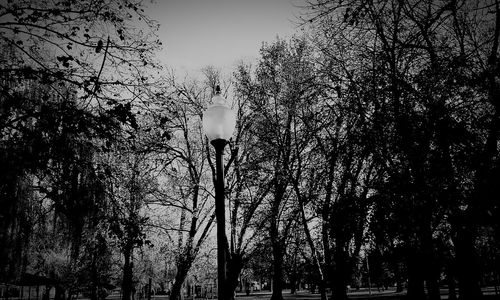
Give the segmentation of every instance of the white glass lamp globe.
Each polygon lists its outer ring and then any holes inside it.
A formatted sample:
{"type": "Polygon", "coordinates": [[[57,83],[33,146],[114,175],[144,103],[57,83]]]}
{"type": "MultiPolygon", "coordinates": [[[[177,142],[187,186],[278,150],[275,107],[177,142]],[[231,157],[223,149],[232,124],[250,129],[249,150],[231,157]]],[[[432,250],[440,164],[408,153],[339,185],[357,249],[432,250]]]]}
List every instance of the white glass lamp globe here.
{"type": "Polygon", "coordinates": [[[228,106],[225,99],[221,97],[218,91],[215,96],[212,98],[213,102],[207,109],[203,114],[203,128],[206,135],[210,141],[221,139],[228,141],[231,137],[235,128],[236,124],[236,115],[234,111],[228,106]]]}

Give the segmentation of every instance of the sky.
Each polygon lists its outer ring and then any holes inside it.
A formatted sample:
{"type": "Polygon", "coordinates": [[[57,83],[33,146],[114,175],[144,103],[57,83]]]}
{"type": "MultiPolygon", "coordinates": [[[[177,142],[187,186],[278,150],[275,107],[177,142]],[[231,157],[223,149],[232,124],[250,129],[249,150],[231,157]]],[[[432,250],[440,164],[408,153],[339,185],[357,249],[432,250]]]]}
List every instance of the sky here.
{"type": "Polygon", "coordinates": [[[181,73],[195,73],[205,66],[211,65],[225,72],[231,71],[238,61],[255,62],[258,57],[262,42],[273,42],[277,36],[281,38],[290,37],[299,30],[297,22],[300,10],[298,6],[301,0],[157,0],[156,3],[150,4],[147,11],[152,19],[158,20],[160,26],[158,34],[164,48],[160,55],[160,60],[168,66],[181,73]]]}

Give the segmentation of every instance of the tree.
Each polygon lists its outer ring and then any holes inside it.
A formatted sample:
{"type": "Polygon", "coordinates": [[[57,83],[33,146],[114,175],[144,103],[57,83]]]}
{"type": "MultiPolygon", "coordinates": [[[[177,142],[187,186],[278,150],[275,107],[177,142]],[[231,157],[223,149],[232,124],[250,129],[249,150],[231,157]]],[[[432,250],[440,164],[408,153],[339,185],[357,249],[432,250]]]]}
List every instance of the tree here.
{"type": "Polygon", "coordinates": [[[285,253],[286,239],[297,212],[292,203],[293,196],[290,187],[289,171],[296,162],[295,143],[300,142],[294,138],[294,123],[298,118],[297,113],[304,98],[305,91],[301,89],[301,84],[307,83],[308,75],[306,56],[307,50],[304,39],[294,38],[288,43],[282,40],[278,40],[271,44],[263,46],[261,50],[261,60],[255,71],[255,79],[251,81],[248,75],[242,77],[242,86],[246,86],[245,97],[249,99],[254,124],[248,129],[255,138],[258,153],[262,159],[260,168],[266,173],[267,183],[260,183],[271,187],[270,196],[265,199],[263,207],[268,211],[267,215],[269,234],[273,252],[273,299],[277,300],[282,299],[283,275],[283,258],[285,253]],[[306,71],[305,75],[301,76],[302,71],[306,71]]]}
{"type": "Polygon", "coordinates": [[[167,111],[168,119],[164,119],[172,138],[168,145],[164,146],[167,153],[168,168],[164,169],[165,183],[167,189],[158,195],[156,203],[169,208],[171,216],[175,216],[176,224],[168,227],[176,232],[177,238],[175,248],[176,256],[175,260],[176,272],[175,278],[169,299],[176,300],[180,295],[182,286],[189,272],[209,234],[215,219],[214,206],[210,201],[212,195],[208,186],[211,182],[209,176],[208,142],[205,137],[201,125],[201,119],[203,104],[210,94],[195,82],[178,83],[173,76],[170,80],[171,89],[166,91],[166,97],[158,104],[167,111]]]}
{"type": "Polygon", "coordinates": [[[116,238],[124,260],[123,267],[122,296],[123,300],[130,300],[136,285],[133,283],[134,254],[135,249],[151,243],[146,237],[145,230],[148,219],[144,211],[148,201],[157,190],[158,186],[157,176],[159,172],[151,156],[156,153],[147,151],[147,144],[139,137],[145,134],[142,130],[138,130],[126,141],[120,142],[121,148],[111,152],[105,164],[112,170],[114,176],[109,181],[108,191],[110,200],[109,208],[111,212],[109,217],[110,231],[116,238]]]}
{"type": "MultiPolygon", "coordinates": [[[[341,1],[321,2],[312,1],[310,17],[325,38],[324,52],[333,54],[333,62],[337,61],[335,47],[343,45],[345,51],[357,54],[351,66],[356,72],[367,66],[372,67],[370,85],[373,94],[374,116],[378,118],[376,126],[386,130],[378,131],[384,139],[377,151],[389,167],[381,169],[392,184],[381,186],[378,191],[386,201],[395,201],[396,206],[391,208],[402,224],[399,237],[405,245],[409,280],[408,297],[418,299],[424,295],[423,282],[427,282],[430,299],[439,299],[438,282],[440,271],[437,241],[434,237],[450,224],[457,231],[450,236],[454,238],[461,294],[464,299],[476,299],[480,296],[478,266],[471,257],[477,257],[474,242],[478,226],[489,226],[471,215],[486,213],[488,205],[471,214],[469,199],[480,194],[477,184],[484,161],[497,155],[498,147],[490,147],[491,152],[485,152],[488,139],[478,140],[472,137],[479,133],[495,140],[490,130],[497,122],[493,114],[486,113],[495,104],[480,99],[490,99],[498,90],[498,86],[491,85],[487,88],[476,80],[493,75],[485,69],[498,64],[498,5],[496,1],[471,4],[459,1],[427,2],[423,1],[409,2],[405,1],[385,2],[341,1]],[[477,15],[489,10],[491,14],[480,22],[477,15]],[[470,164],[476,157],[480,156],[474,167],[470,164]],[[489,119],[483,128],[484,121],[479,116],[489,119]],[[481,46],[472,40],[485,42],[481,46]],[[471,109],[475,102],[482,104],[471,109]],[[458,207],[466,207],[464,214],[458,207]]],[[[484,193],[480,201],[488,201],[484,193]]],[[[492,178],[495,171],[490,167],[492,178]]]]}
{"type": "Polygon", "coordinates": [[[68,1],[47,4],[30,1],[10,1],[0,7],[0,28],[2,43],[0,117],[0,131],[2,152],[1,165],[7,172],[2,172],[1,201],[2,212],[0,237],[7,259],[1,263],[3,280],[10,281],[19,276],[22,269],[5,269],[17,265],[16,260],[26,250],[20,240],[28,241],[30,236],[19,234],[19,221],[25,217],[17,211],[18,204],[28,200],[16,190],[20,183],[30,178],[26,188],[34,188],[40,193],[29,201],[44,203],[36,206],[48,210],[54,207],[54,230],[67,224],[71,231],[72,256],[75,261],[79,256],[80,246],[88,242],[81,239],[82,232],[96,226],[104,196],[101,176],[106,173],[95,165],[97,152],[106,151],[122,129],[118,123],[125,123],[132,127],[136,124],[128,103],[122,102],[137,98],[142,99],[144,89],[149,86],[147,73],[152,65],[151,55],[158,45],[154,40],[153,22],[144,16],[139,4],[126,1],[107,1],[95,5],[87,1],[76,3],[68,1]],[[136,18],[144,20],[143,33],[128,26],[136,18]],[[42,200],[43,195],[52,202],[42,200]]]}
{"type": "Polygon", "coordinates": [[[250,66],[240,65],[234,75],[235,79],[235,108],[237,112],[237,123],[235,137],[229,144],[231,155],[226,165],[228,186],[227,197],[230,204],[230,237],[228,245],[228,263],[229,295],[233,295],[238,285],[238,279],[245,268],[254,251],[255,244],[264,237],[259,236],[265,224],[265,213],[262,209],[262,203],[271,191],[270,185],[266,184],[269,180],[266,173],[262,172],[263,161],[258,154],[261,150],[258,145],[258,140],[253,134],[251,129],[253,114],[251,100],[253,87],[250,66]]]}

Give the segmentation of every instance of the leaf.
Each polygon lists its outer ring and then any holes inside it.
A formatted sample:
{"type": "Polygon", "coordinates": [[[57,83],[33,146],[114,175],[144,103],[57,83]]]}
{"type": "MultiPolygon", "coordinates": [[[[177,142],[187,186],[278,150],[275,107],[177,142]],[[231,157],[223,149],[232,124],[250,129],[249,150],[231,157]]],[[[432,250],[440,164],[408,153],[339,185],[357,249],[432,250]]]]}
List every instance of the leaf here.
{"type": "Polygon", "coordinates": [[[103,41],[101,40],[99,40],[97,44],[97,46],[95,50],[96,53],[100,53],[103,47],[103,41]]]}
{"type": "Polygon", "coordinates": [[[123,30],[121,29],[117,29],[117,32],[119,36],[120,40],[124,41],[122,40],[124,40],[123,30]]]}
{"type": "Polygon", "coordinates": [[[166,131],[162,134],[162,138],[167,138],[165,139],[170,140],[171,138],[171,136],[169,132],[167,131],[166,131]]]}
{"type": "Polygon", "coordinates": [[[69,61],[71,61],[75,59],[71,56],[57,56],[56,59],[60,62],[61,62],[64,67],[69,67],[69,61]]]}

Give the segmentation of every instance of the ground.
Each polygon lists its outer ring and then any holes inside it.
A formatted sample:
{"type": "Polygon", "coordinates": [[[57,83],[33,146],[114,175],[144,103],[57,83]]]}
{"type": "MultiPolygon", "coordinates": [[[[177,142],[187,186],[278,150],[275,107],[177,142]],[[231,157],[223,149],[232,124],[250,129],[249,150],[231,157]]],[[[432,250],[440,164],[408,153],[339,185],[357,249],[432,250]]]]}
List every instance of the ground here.
{"type": "MultiPolygon", "coordinates": [[[[384,300],[397,300],[404,299],[406,292],[396,293],[394,289],[390,289],[385,291],[378,291],[375,289],[371,291],[367,289],[362,289],[358,291],[349,292],[348,295],[349,299],[353,299],[360,300],[364,299],[377,300],[379,299],[384,300]]],[[[284,300],[320,300],[320,294],[312,294],[307,291],[300,291],[295,294],[290,294],[290,290],[284,290],[283,292],[284,300]]],[[[263,291],[261,292],[253,292],[248,296],[244,293],[237,293],[237,299],[246,300],[269,300],[272,294],[268,291],[263,291]]],[[[496,299],[500,300],[500,291],[495,292],[495,287],[489,287],[487,288],[483,288],[484,299],[492,300],[496,299]]],[[[448,289],[441,289],[441,299],[448,299],[448,289]]],[[[157,296],[152,298],[152,300],[168,300],[168,296],[157,296]]],[[[119,296],[112,295],[107,298],[107,300],[119,300],[119,296]]],[[[191,298],[184,298],[184,300],[191,300],[191,298]]],[[[196,298],[197,299],[203,300],[206,298],[196,298]]]]}

